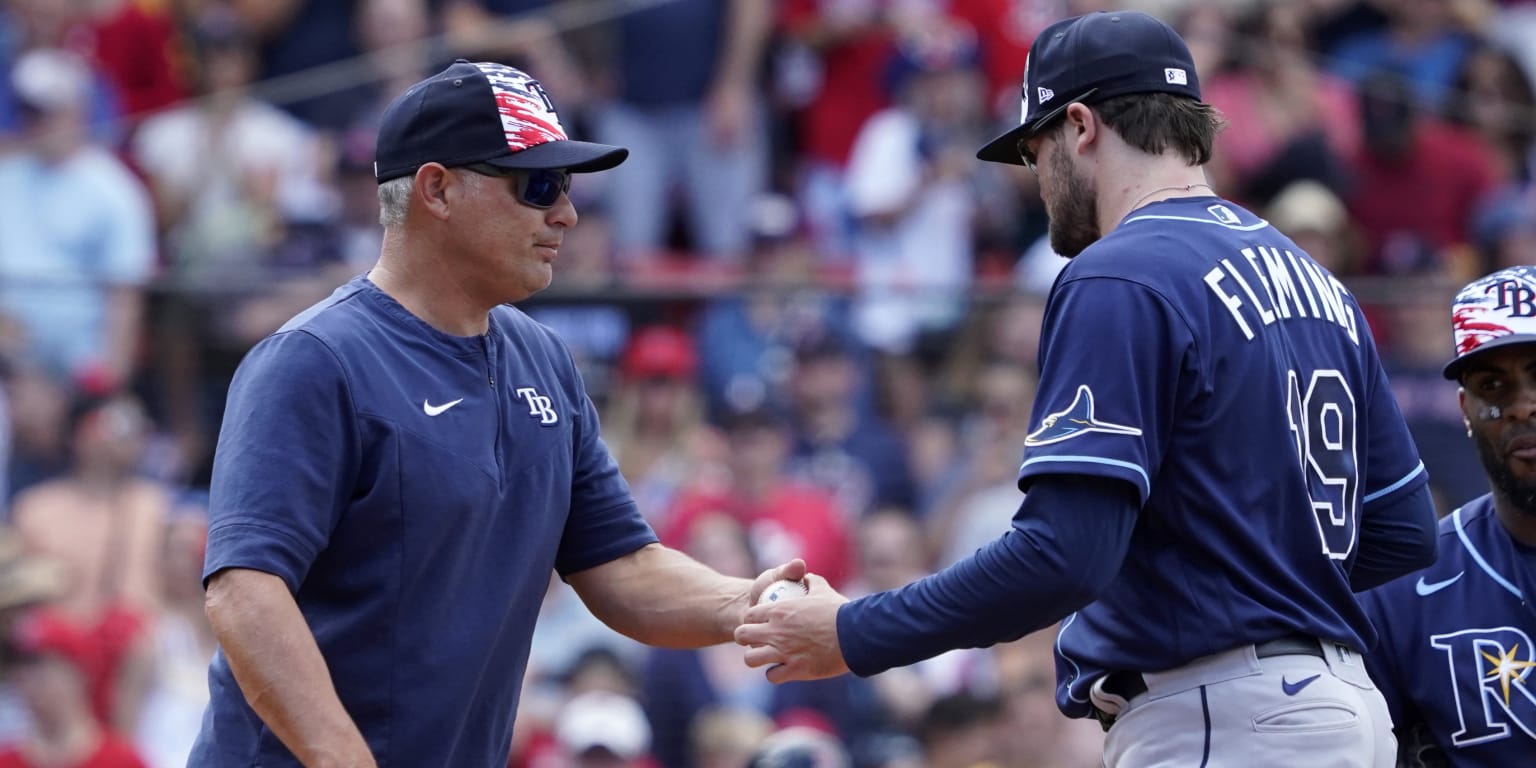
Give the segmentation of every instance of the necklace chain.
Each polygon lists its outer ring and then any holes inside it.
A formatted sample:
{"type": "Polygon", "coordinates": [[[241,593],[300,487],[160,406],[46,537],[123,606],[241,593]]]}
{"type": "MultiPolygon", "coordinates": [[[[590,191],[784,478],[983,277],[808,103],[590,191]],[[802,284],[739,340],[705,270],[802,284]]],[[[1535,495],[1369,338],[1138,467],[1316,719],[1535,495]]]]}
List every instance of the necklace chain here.
{"type": "Polygon", "coordinates": [[[1190,183],[1192,184],[1167,186],[1152,190],[1144,195],[1139,199],[1130,207],[1130,211],[1135,211],[1152,196],[1160,192],[1167,191],[1192,191],[1198,187],[1203,187],[1214,190],[1209,184],[1203,183],[1190,183]]]}

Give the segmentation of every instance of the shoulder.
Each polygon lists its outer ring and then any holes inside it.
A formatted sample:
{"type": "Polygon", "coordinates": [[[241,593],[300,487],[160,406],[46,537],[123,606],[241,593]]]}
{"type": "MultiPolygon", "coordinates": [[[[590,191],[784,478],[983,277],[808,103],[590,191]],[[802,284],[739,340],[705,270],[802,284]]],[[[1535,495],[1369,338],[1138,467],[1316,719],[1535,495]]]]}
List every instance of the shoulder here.
{"type": "Polygon", "coordinates": [[[236,372],[236,381],[248,384],[262,380],[261,389],[300,391],[344,378],[342,356],[335,341],[337,334],[325,334],[326,324],[322,322],[308,322],[282,328],[258,342],[241,361],[236,372]]]}
{"type": "Polygon", "coordinates": [[[368,325],[366,318],[371,313],[366,301],[364,287],[361,282],[365,278],[356,278],[340,286],[328,296],[295,315],[282,325],[272,336],[297,332],[302,332],[329,346],[334,346],[355,335],[359,326],[368,325]]]}
{"type": "Polygon", "coordinates": [[[1502,523],[1498,519],[1493,506],[1491,494],[1486,494],[1453,510],[1438,521],[1437,528],[1439,536],[1443,539],[1456,540],[1463,532],[1483,535],[1503,531],[1502,523]]]}
{"type": "Polygon", "coordinates": [[[526,345],[532,351],[544,354],[557,361],[563,360],[570,362],[571,354],[563,338],[553,329],[535,319],[519,308],[509,305],[501,305],[492,310],[491,317],[492,325],[504,335],[526,345]]]}
{"type": "Polygon", "coordinates": [[[70,174],[81,189],[90,189],[101,199],[109,199],[117,201],[147,199],[143,185],[124,163],[111,153],[101,148],[89,147],[81,150],[70,165],[70,174]]]}

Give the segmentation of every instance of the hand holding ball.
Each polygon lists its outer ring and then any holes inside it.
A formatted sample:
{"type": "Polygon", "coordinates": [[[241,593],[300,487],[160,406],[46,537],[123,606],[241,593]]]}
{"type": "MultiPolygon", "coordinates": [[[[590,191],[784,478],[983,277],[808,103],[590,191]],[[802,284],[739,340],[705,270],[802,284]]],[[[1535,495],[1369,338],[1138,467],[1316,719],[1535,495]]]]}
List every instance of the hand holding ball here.
{"type": "Polygon", "coordinates": [[[804,597],[809,593],[809,586],[804,581],[778,580],[769,585],[760,595],[757,602],[758,605],[772,604],[783,600],[804,597]]]}

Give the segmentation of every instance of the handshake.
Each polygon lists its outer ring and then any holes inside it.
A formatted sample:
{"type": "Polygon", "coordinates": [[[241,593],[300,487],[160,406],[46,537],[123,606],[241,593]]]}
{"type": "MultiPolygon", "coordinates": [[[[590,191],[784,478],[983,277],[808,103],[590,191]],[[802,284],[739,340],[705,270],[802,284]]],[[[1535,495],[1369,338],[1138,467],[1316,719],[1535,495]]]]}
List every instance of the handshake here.
{"type": "Polygon", "coordinates": [[[772,683],[829,678],[848,672],[838,639],[837,622],[838,608],[848,600],[833,589],[824,578],[809,572],[803,560],[795,559],[760,574],[750,587],[748,605],[734,634],[735,643],[746,647],[745,662],[752,669],[767,666],[766,677],[772,683]]]}

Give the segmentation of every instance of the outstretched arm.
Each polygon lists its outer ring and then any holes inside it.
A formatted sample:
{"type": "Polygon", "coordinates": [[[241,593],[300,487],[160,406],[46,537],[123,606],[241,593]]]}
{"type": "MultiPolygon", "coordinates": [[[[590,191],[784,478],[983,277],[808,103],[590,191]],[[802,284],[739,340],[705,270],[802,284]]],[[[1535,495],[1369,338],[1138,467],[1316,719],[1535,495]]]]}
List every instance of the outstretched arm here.
{"type": "Polygon", "coordinates": [[[647,645],[674,648],[696,648],[730,641],[746,610],[764,588],[777,579],[800,580],[806,573],[805,563],[798,559],[764,572],[754,580],[724,576],[677,550],[653,543],[606,563],[570,575],[566,578],[592,613],[612,629],[647,645]]]}
{"type": "Polygon", "coordinates": [[[925,659],[955,648],[982,647],[1014,639],[1054,623],[1097,598],[1117,576],[1130,543],[1139,506],[1136,488],[1120,481],[1067,475],[1047,475],[1036,478],[1006,534],[954,566],[901,588],[847,602],[814,576],[809,597],[752,608],[735,636],[738,643],[749,646],[745,659],[750,666],[777,665],[766,673],[771,682],[823,678],[849,671],[866,676],[925,659]]]}

